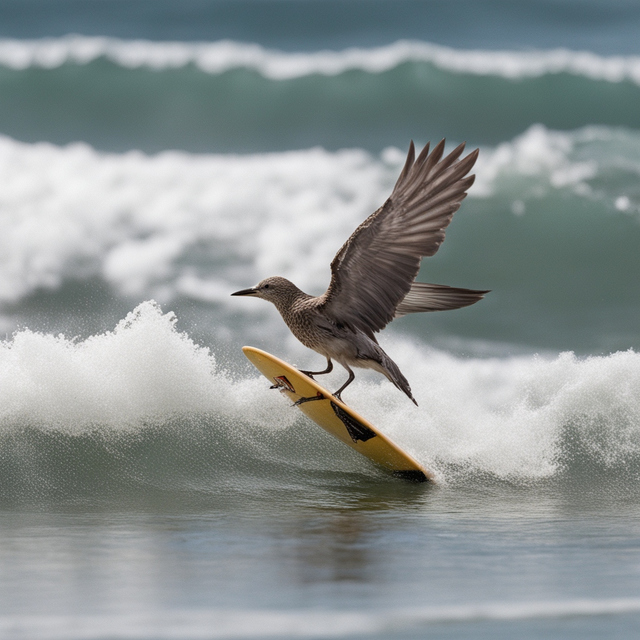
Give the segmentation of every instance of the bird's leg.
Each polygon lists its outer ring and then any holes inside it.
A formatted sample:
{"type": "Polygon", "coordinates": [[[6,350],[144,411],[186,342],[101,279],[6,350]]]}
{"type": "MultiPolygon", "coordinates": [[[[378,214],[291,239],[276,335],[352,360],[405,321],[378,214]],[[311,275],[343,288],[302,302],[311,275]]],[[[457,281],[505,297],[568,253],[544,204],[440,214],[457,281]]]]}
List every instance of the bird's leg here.
{"type": "Polygon", "coordinates": [[[342,401],[341,394],[348,385],[355,379],[355,375],[353,371],[347,366],[343,364],[343,365],[347,370],[349,372],[349,376],[347,380],[333,395],[337,398],[342,401]]]}
{"type": "Polygon", "coordinates": [[[333,364],[330,358],[327,358],[327,367],[324,371],[315,372],[300,370],[300,372],[312,378],[317,375],[321,375],[330,373],[333,369],[333,364]]]}
{"type": "MultiPolygon", "coordinates": [[[[313,376],[318,375],[330,373],[333,369],[333,364],[330,358],[327,358],[327,367],[325,370],[318,372],[312,372],[300,370],[300,372],[308,376],[313,379],[313,376]]],[[[294,403],[294,406],[299,406],[299,405],[310,401],[321,400],[325,399],[325,396],[318,392],[316,396],[302,397],[294,403]]]]}

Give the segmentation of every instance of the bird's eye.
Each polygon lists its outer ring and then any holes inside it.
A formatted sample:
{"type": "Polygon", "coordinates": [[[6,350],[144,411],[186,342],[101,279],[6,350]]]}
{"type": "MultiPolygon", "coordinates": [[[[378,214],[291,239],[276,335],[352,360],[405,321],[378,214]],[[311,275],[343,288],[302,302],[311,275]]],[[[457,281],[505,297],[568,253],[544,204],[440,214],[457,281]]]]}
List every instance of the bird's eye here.
{"type": "Polygon", "coordinates": [[[269,284],[265,284],[263,288],[266,289],[270,288],[269,287],[269,284]]]}

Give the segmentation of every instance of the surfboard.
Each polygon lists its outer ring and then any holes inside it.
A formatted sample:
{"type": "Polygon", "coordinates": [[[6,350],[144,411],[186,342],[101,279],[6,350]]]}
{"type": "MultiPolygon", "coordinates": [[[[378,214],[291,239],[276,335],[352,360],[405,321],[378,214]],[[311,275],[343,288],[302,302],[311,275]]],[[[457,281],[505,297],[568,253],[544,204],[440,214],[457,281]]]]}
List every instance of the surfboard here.
{"type": "Polygon", "coordinates": [[[294,403],[303,398],[317,397],[318,399],[296,405],[301,411],[331,435],[381,467],[392,472],[395,476],[416,482],[423,482],[433,480],[433,475],[360,415],[312,379],[284,361],[262,350],[245,345],[243,352],[252,364],[278,389],[294,403]]]}

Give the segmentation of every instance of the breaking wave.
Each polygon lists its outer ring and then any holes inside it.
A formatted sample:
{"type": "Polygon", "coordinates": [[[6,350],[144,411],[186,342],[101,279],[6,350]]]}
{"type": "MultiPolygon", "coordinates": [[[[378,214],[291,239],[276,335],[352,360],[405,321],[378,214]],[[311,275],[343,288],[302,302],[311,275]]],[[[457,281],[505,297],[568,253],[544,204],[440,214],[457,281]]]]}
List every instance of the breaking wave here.
{"type": "MultiPolygon", "coordinates": [[[[378,157],[359,149],[330,152],[317,148],[304,151],[247,155],[197,155],[178,152],[105,154],[81,143],[59,148],[47,143],[27,144],[0,137],[0,301],[14,303],[40,289],[57,289],[66,279],[102,278],[124,296],[152,296],[164,302],[183,296],[240,309],[228,293],[273,272],[288,277],[304,289],[318,290],[327,284],[329,261],[355,227],[387,199],[406,152],[390,147],[378,157]]],[[[592,127],[568,133],[553,132],[537,124],[510,142],[482,150],[477,166],[477,180],[469,195],[474,199],[499,199],[518,216],[543,199],[564,193],[583,201],[600,202],[606,210],[636,216],[640,210],[638,135],[623,131],[592,127]]],[[[500,253],[502,248],[487,234],[487,251],[500,253]]],[[[459,216],[469,215],[475,205],[467,203],[459,216]]]]}
{"type": "MultiPolygon", "coordinates": [[[[163,313],[157,304],[145,301],[112,330],[81,341],[23,330],[0,344],[0,431],[3,497],[41,497],[62,492],[106,491],[114,485],[127,487],[154,486],[166,490],[217,492],[221,482],[245,484],[251,478],[269,478],[269,483],[304,482],[338,474],[372,480],[387,477],[365,460],[309,423],[248,366],[235,361],[219,362],[210,351],[176,330],[174,313],[163,313]]],[[[530,357],[463,359],[397,338],[389,348],[411,382],[420,408],[416,408],[384,380],[364,375],[348,389],[347,401],[436,474],[439,484],[474,482],[480,477],[518,484],[614,469],[630,482],[640,470],[640,354],[631,351],[581,359],[568,352],[552,358],[530,357]]],[[[330,387],[340,376],[339,372],[325,384],[330,387]]]]}

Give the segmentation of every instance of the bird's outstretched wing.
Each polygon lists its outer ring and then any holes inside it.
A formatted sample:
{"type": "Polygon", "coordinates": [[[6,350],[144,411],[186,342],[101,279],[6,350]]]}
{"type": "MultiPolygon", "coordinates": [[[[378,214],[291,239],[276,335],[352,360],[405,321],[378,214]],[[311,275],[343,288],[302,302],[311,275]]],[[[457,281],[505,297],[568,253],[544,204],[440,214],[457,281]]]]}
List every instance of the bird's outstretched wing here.
{"type": "Polygon", "coordinates": [[[422,257],[434,255],[445,238],[445,231],[475,178],[467,175],[477,159],[478,149],[459,161],[465,147],[463,143],[442,159],[445,141],[443,139],[429,154],[429,143],[415,159],[415,145],[411,142],[406,162],[391,195],[384,205],[362,223],[338,252],[331,264],[332,277],[330,285],[323,297],[322,308],[326,314],[340,324],[364,331],[371,336],[386,326],[395,316],[397,307],[409,292],[419,269],[422,257]]]}

